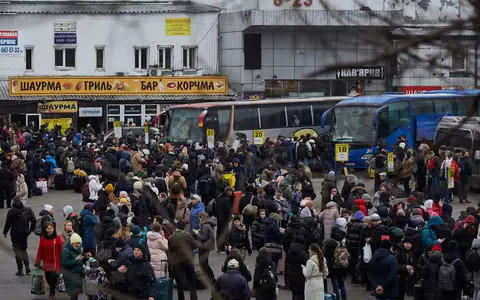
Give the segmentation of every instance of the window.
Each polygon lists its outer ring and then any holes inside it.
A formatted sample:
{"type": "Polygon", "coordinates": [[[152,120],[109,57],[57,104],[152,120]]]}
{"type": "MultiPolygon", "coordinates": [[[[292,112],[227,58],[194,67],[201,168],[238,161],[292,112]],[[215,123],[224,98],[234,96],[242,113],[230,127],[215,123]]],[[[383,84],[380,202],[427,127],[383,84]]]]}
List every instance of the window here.
{"type": "Polygon", "coordinates": [[[382,109],[378,114],[378,121],[377,125],[378,137],[379,139],[383,139],[388,137],[390,131],[388,111],[387,109],[382,109]]]}
{"type": "Polygon", "coordinates": [[[398,102],[394,103],[388,104],[388,112],[390,129],[388,133],[392,134],[398,129],[402,127],[408,127],[410,124],[410,119],[409,102],[398,102]]]}
{"type": "Polygon", "coordinates": [[[261,123],[261,128],[265,129],[272,128],[277,128],[286,127],[285,108],[282,106],[268,106],[262,105],[260,109],[261,123]]]}
{"type": "Polygon", "coordinates": [[[104,69],[104,48],[103,46],[101,47],[97,47],[95,48],[96,56],[96,69],[104,69]]]}
{"type": "MultiPolygon", "coordinates": [[[[314,125],[321,125],[321,120],[323,115],[326,110],[335,106],[335,102],[324,102],[321,104],[314,104],[313,107],[314,125]]],[[[334,114],[332,110],[328,115],[326,119],[326,124],[329,125],[332,123],[334,114]]]]}
{"type": "Polygon", "coordinates": [[[33,70],[33,47],[26,47],[25,50],[25,69],[31,71],[33,70]]]}
{"type": "Polygon", "coordinates": [[[261,34],[244,34],[244,70],[254,70],[261,69],[261,57],[262,53],[261,48],[261,34]]]}
{"type": "Polygon", "coordinates": [[[233,126],[234,130],[250,130],[259,128],[258,111],[257,107],[253,106],[248,106],[244,107],[240,106],[236,106],[234,109],[234,124],[233,126]]]}
{"type": "Polygon", "coordinates": [[[55,49],[55,67],[75,68],[76,54],[76,49],[74,48],[64,48],[58,49],[59,48],[55,49]]]}
{"type": "Polygon", "coordinates": [[[420,100],[412,101],[412,110],[414,115],[431,114],[435,111],[434,110],[433,100],[429,99],[425,99],[427,100],[420,100]]]}
{"type": "Polygon", "coordinates": [[[182,56],[183,67],[193,69],[197,68],[197,53],[198,47],[196,46],[183,46],[183,58],[182,56]]]}
{"type": "Polygon", "coordinates": [[[158,66],[161,68],[167,69],[171,69],[172,67],[172,62],[173,46],[159,46],[158,49],[158,66]]]}
{"type": "Polygon", "coordinates": [[[275,80],[265,80],[265,97],[267,98],[271,97],[272,98],[281,98],[282,96],[283,81],[275,80]]]}
{"type": "Polygon", "coordinates": [[[451,68],[454,70],[466,70],[467,52],[467,47],[463,46],[456,46],[458,47],[454,47],[451,51],[451,68]]]}
{"type": "Polygon", "coordinates": [[[312,125],[312,121],[311,108],[310,104],[302,104],[304,105],[288,106],[287,105],[288,126],[291,127],[308,126],[312,125]]]}
{"type": "Polygon", "coordinates": [[[220,141],[223,141],[227,139],[229,131],[230,131],[230,119],[231,111],[230,107],[223,107],[225,108],[221,108],[215,109],[215,110],[217,114],[218,123],[218,127],[216,131],[219,133],[216,135],[220,141]]]}
{"type": "Polygon", "coordinates": [[[453,114],[453,103],[452,99],[436,99],[434,102],[435,113],[438,114],[453,114]]]}
{"type": "Polygon", "coordinates": [[[136,48],[134,49],[135,63],[135,69],[146,70],[148,66],[148,48],[146,47],[144,48],[136,48]]]}
{"type": "MultiPolygon", "coordinates": [[[[462,116],[466,116],[471,109],[474,102],[474,98],[472,97],[459,97],[454,100],[456,104],[456,108],[454,116],[455,115],[462,116]]],[[[480,151],[480,148],[478,148],[479,149],[480,151]]]]}

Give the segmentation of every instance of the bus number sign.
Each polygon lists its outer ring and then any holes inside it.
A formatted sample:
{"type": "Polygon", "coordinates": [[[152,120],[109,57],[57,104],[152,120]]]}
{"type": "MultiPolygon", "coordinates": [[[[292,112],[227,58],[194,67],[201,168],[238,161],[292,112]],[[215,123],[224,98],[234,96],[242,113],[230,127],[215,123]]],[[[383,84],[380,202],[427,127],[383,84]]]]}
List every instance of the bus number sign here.
{"type": "Polygon", "coordinates": [[[263,145],[264,143],[264,131],[262,130],[254,130],[253,133],[253,139],[254,145],[263,145]]]}
{"type": "Polygon", "coordinates": [[[453,189],[454,187],[454,178],[455,172],[454,168],[448,168],[448,189],[453,189]]]}
{"type": "Polygon", "coordinates": [[[335,160],[341,162],[343,162],[348,161],[349,153],[349,145],[347,144],[337,144],[336,147],[335,160]]]}
{"type": "Polygon", "coordinates": [[[393,152],[389,152],[387,155],[388,171],[389,172],[393,172],[394,170],[394,156],[393,152]]]}
{"type": "Polygon", "coordinates": [[[214,136],[215,134],[214,129],[206,129],[207,139],[207,144],[209,148],[213,148],[214,146],[214,136]]]}

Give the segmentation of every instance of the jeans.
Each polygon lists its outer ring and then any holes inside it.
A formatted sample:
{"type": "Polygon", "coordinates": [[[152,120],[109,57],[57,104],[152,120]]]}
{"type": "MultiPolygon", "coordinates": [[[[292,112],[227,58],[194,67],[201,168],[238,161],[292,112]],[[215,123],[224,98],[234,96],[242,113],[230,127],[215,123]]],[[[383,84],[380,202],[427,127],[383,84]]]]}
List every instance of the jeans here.
{"type": "Polygon", "coordinates": [[[347,300],[347,297],[345,285],[345,278],[337,277],[332,277],[331,280],[332,284],[332,288],[333,292],[336,296],[336,299],[339,300],[347,300]]]}
{"type": "Polygon", "coordinates": [[[73,185],[73,175],[75,174],[67,172],[66,171],[65,178],[65,182],[67,186],[69,186],[73,185]]]}
{"type": "Polygon", "coordinates": [[[193,280],[196,276],[194,268],[190,263],[185,263],[174,266],[175,280],[177,282],[177,286],[178,300],[185,300],[184,291],[185,287],[189,287],[190,293],[190,300],[197,300],[197,295],[195,283],[195,280],[193,280]]]}
{"type": "Polygon", "coordinates": [[[10,185],[9,184],[7,185],[0,186],[0,208],[4,208],[5,203],[3,202],[6,200],[7,207],[11,207],[12,194],[12,190],[10,185]]]}
{"type": "Polygon", "coordinates": [[[437,191],[440,187],[440,178],[437,176],[432,176],[431,187],[431,191],[434,193],[438,192],[437,191]]]}

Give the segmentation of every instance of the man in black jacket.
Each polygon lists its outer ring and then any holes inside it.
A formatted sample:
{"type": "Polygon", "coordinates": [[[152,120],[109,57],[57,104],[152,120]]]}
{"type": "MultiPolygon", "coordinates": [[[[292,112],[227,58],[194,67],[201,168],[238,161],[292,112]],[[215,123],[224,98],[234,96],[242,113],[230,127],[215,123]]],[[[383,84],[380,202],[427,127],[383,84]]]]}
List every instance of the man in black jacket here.
{"type": "Polygon", "coordinates": [[[10,207],[12,194],[11,183],[13,179],[13,175],[11,170],[8,168],[6,164],[2,164],[1,160],[0,163],[0,209],[3,209],[5,204],[5,199],[7,203],[7,207],[10,207]]]}
{"type": "Polygon", "coordinates": [[[219,253],[225,251],[225,236],[224,231],[228,229],[227,224],[231,217],[233,206],[234,201],[234,197],[233,188],[229,186],[227,186],[222,194],[216,199],[215,206],[215,211],[217,219],[217,249],[219,253]]]}
{"type": "Polygon", "coordinates": [[[28,245],[27,240],[30,233],[34,231],[36,223],[35,215],[29,207],[24,206],[18,197],[14,198],[13,206],[8,212],[3,232],[5,239],[9,230],[10,232],[11,239],[17,265],[17,273],[14,275],[20,276],[24,276],[23,269],[23,264],[27,275],[30,275],[29,260],[27,251],[28,245]]]}

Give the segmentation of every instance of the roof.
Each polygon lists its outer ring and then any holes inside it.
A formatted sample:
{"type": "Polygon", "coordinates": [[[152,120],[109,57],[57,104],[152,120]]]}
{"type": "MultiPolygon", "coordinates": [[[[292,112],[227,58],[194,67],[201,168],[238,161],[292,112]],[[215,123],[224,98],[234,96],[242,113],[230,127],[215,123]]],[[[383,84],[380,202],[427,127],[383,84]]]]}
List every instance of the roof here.
{"type": "MultiPolygon", "coordinates": [[[[437,32],[442,31],[449,28],[449,25],[445,26],[444,24],[440,25],[429,24],[428,26],[406,26],[396,29],[391,32],[393,36],[423,36],[433,34],[437,32]]],[[[477,36],[477,34],[474,30],[467,28],[460,30],[449,30],[442,35],[449,36],[477,36]]]]}
{"type": "Polygon", "coordinates": [[[142,14],[165,13],[175,12],[194,13],[218,13],[220,8],[208,5],[185,1],[161,2],[113,2],[109,1],[95,2],[90,1],[82,2],[59,2],[47,1],[43,2],[27,1],[9,1],[7,2],[0,2],[0,14],[142,14]]]}
{"type": "Polygon", "coordinates": [[[238,97],[234,95],[234,92],[230,90],[228,95],[215,95],[217,94],[210,95],[206,94],[190,95],[77,95],[63,95],[41,96],[9,96],[8,80],[0,80],[0,100],[24,101],[53,100],[78,100],[113,101],[164,101],[170,103],[200,102],[213,101],[213,102],[224,101],[234,101],[238,99],[238,97]]]}
{"type": "Polygon", "coordinates": [[[210,102],[202,103],[186,104],[175,106],[175,108],[183,108],[202,109],[206,109],[210,107],[217,106],[220,104],[226,106],[233,105],[237,106],[246,105],[250,105],[254,104],[259,105],[264,105],[281,103],[288,104],[306,103],[313,102],[330,102],[334,101],[338,102],[346,98],[344,97],[316,97],[318,98],[313,98],[299,99],[295,98],[289,99],[270,99],[254,101],[250,100],[246,101],[234,101],[218,103],[219,102],[210,102]]]}
{"type": "Polygon", "coordinates": [[[447,89],[449,90],[445,90],[427,91],[423,92],[423,94],[442,94],[465,95],[469,96],[474,95],[478,95],[480,94],[480,90],[478,89],[447,89]]]}

